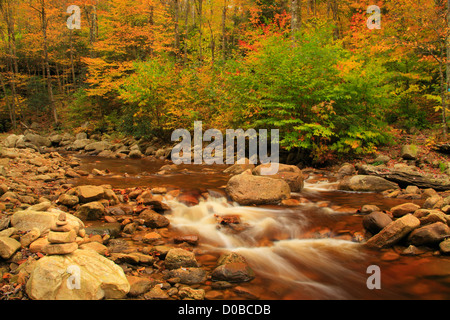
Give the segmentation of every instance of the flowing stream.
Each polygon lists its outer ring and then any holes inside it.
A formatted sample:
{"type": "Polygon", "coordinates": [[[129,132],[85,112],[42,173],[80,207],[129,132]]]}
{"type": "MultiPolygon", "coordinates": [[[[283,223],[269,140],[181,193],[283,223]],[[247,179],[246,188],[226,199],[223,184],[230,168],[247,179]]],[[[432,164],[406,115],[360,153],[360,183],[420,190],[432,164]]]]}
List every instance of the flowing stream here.
{"type": "Polygon", "coordinates": [[[141,186],[150,187],[162,186],[179,189],[184,193],[196,196],[205,193],[209,194],[208,200],[202,200],[196,205],[188,205],[173,199],[165,200],[172,210],[167,216],[171,222],[170,230],[181,235],[198,235],[199,243],[196,254],[203,265],[214,268],[215,258],[225,251],[233,251],[243,255],[257,276],[252,282],[240,284],[252,293],[248,296],[264,299],[450,299],[450,257],[434,257],[431,252],[415,257],[400,255],[395,250],[379,251],[370,251],[360,243],[363,237],[362,216],[355,211],[365,204],[375,204],[383,210],[405,201],[385,198],[375,193],[356,193],[340,192],[335,190],[336,183],[328,181],[322,174],[313,175],[306,181],[304,190],[292,197],[302,200],[302,205],[295,207],[271,206],[246,207],[228,201],[223,189],[230,176],[222,173],[224,166],[180,166],[174,171],[158,174],[159,168],[166,163],[162,161],[125,160],[82,157],[82,169],[89,172],[94,168],[102,170],[108,169],[109,173],[105,176],[85,177],[78,180],[76,184],[110,184],[118,188],[141,186]],[[381,289],[368,289],[366,282],[371,275],[366,272],[369,265],[378,265],[381,271],[381,289]],[[239,224],[231,225],[217,223],[223,217],[230,217],[241,220],[239,224]]]}

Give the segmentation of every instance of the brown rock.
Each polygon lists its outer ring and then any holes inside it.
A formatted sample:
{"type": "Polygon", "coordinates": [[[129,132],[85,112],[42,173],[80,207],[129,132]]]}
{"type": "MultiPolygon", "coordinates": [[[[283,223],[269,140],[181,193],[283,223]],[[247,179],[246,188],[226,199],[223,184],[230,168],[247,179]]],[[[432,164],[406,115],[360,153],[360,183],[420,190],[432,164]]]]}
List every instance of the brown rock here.
{"type": "Polygon", "coordinates": [[[378,233],[367,241],[366,245],[370,247],[380,248],[389,247],[397,243],[406,236],[412,231],[420,226],[420,222],[417,218],[410,214],[408,214],[389,224],[378,233]]]}
{"type": "Polygon", "coordinates": [[[405,215],[406,214],[413,213],[420,208],[420,206],[416,204],[412,203],[405,203],[394,207],[390,210],[393,216],[396,217],[400,217],[405,215]]]}
{"type": "Polygon", "coordinates": [[[425,245],[433,245],[438,243],[449,237],[450,237],[450,228],[445,224],[441,222],[435,222],[437,223],[430,224],[419,228],[415,230],[409,235],[408,240],[410,243],[416,246],[425,245]]]}

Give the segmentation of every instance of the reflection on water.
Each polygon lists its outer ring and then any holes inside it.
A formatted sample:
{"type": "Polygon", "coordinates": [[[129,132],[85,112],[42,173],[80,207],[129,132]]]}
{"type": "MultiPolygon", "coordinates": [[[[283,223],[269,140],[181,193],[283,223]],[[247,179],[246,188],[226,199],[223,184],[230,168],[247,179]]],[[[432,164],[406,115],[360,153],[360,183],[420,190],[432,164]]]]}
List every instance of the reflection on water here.
{"type": "Polygon", "coordinates": [[[168,217],[171,222],[171,229],[182,234],[195,234],[199,236],[199,261],[211,255],[217,256],[224,250],[236,252],[244,256],[258,276],[252,282],[241,285],[258,293],[258,297],[264,299],[450,299],[450,257],[435,257],[431,252],[415,257],[399,255],[404,248],[381,251],[370,251],[356,241],[354,235],[363,233],[362,216],[356,213],[363,204],[374,204],[384,211],[406,200],[388,199],[377,193],[352,193],[335,191],[336,183],[321,181],[314,183],[305,182],[305,189],[299,194],[293,194],[294,198],[308,199],[301,206],[288,208],[277,206],[244,207],[232,203],[210,190],[223,190],[230,176],[221,173],[226,166],[178,166],[175,170],[159,174],[161,167],[169,163],[164,161],[104,159],[89,157],[82,159],[82,169],[88,172],[95,168],[110,171],[106,176],[86,177],[77,180],[75,184],[109,184],[117,188],[162,186],[189,191],[195,190],[200,192],[209,191],[212,197],[194,206],[188,206],[175,200],[165,201],[172,209],[168,217]],[[370,265],[380,265],[382,290],[369,290],[365,284],[369,275],[365,272],[370,265]],[[217,224],[220,216],[238,216],[241,222],[238,230],[217,224]],[[395,257],[387,260],[382,257],[387,252],[395,257]]]}

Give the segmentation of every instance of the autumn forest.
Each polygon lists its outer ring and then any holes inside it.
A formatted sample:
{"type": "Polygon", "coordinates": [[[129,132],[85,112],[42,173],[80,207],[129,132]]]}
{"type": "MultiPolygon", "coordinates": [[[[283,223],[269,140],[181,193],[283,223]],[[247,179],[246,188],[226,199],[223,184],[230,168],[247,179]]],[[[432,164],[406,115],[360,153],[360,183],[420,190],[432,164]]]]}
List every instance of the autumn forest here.
{"type": "Polygon", "coordinates": [[[209,128],[279,128],[281,148],[304,150],[313,161],[322,162],[344,155],[370,154],[379,146],[390,142],[397,133],[429,129],[436,133],[435,139],[445,140],[447,133],[447,100],[450,82],[448,4],[442,0],[91,0],[0,0],[0,126],[2,131],[13,131],[38,121],[55,130],[75,130],[84,125],[94,132],[170,139],[170,133],[177,128],[193,129],[194,121],[201,120],[205,130],[209,128]],[[373,13],[367,10],[373,4],[381,9],[377,28],[369,28],[373,13]],[[71,5],[79,9],[79,28],[72,27],[77,10],[67,10],[71,5]]]}

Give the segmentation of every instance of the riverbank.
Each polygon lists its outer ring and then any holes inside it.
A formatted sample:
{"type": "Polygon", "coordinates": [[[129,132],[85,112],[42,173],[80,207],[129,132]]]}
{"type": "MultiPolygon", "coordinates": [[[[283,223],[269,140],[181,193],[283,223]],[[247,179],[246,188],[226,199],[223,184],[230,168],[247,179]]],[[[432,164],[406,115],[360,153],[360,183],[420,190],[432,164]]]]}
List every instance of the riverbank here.
{"type": "MultiPolygon", "coordinates": [[[[111,267],[111,277],[120,281],[114,294],[94,288],[83,297],[146,299],[267,299],[286,298],[337,297],[352,298],[365,288],[365,280],[358,287],[342,293],[330,279],[333,267],[326,265],[325,261],[336,261],[334,267],[341,268],[343,278],[349,281],[355,275],[341,265],[341,260],[352,260],[352,267],[360,276],[365,274],[363,261],[370,260],[353,246],[372,241],[374,245],[362,252],[376,252],[380,264],[389,263],[393,273],[397,262],[403,265],[403,259],[414,259],[422,267],[423,287],[437,286],[428,279],[438,278],[437,288],[445,287],[449,280],[448,255],[449,191],[401,185],[380,177],[378,173],[396,169],[396,175],[411,179],[417,173],[426,176],[445,187],[447,175],[431,163],[420,167],[421,152],[415,155],[416,159],[406,159],[399,152],[395,158],[371,159],[371,164],[356,162],[325,170],[304,167],[300,174],[287,168],[271,180],[286,182],[290,188],[297,186],[296,192],[267,203],[251,194],[234,200],[248,207],[233,203],[228,183],[231,177],[250,176],[258,182],[257,168],[246,165],[207,167],[174,166],[166,158],[170,147],[144,145],[149,154],[142,153],[138,142],[113,142],[90,139],[83,149],[71,150],[85,138],[80,136],[73,139],[25,137],[8,138],[1,153],[0,237],[12,240],[2,241],[1,284],[2,299],[21,299],[55,297],[49,292],[33,292],[46,283],[29,284],[37,265],[42,258],[55,259],[45,251],[49,231],[33,218],[64,212],[80,220],[76,242],[80,251],[93,250],[98,255],[94,260],[108,259],[121,268],[111,267]],[[268,275],[268,270],[297,265],[288,279],[268,275]],[[341,196],[359,198],[351,205],[337,205],[336,191],[341,196]],[[299,280],[317,288],[312,292],[304,291],[304,284],[295,284],[302,289],[292,290],[292,283],[299,280]],[[303,259],[283,256],[289,247],[303,259]],[[334,288],[326,295],[319,285],[334,288]],[[433,271],[423,267],[430,258],[433,271]],[[265,256],[272,257],[271,264],[261,260],[265,256]],[[378,174],[361,174],[369,171],[375,168],[378,174]],[[106,159],[117,162],[114,168],[106,159]],[[307,260],[319,254],[322,258],[307,260]],[[267,285],[271,288],[265,292],[262,288],[267,285]],[[325,193],[332,201],[322,198],[325,193]],[[8,148],[14,140],[14,148],[8,148]],[[394,226],[395,232],[389,231],[394,226]]],[[[435,298],[445,298],[447,294],[443,288],[442,294],[436,293],[435,298]]],[[[59,289],[47,281],[48,291],[59,289]]],[[[248,180],[242,178],[244,190],[248,180]]],[[[41,263],[39,271],[49,263],[41,263]]]]}

